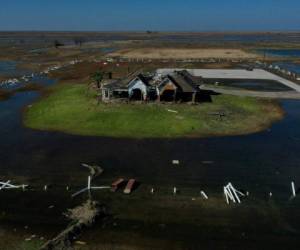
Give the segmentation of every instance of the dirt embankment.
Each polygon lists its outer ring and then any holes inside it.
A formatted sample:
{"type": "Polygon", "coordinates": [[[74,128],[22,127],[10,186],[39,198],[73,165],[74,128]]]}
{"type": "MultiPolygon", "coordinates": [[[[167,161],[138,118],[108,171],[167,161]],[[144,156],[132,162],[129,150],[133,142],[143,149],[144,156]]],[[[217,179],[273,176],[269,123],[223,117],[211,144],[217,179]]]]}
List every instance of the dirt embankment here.
{"type": "Polygon", "coordinates": [[[250,59],[257,58],[260,56],[253,53],[246,52],[242,50],[238,49],[196,49],[190,48],[192,49],[176,48],[140,48],[136,49],[126,49],[115,52],[108,55],[108,56],[115,57],[137,58],[152,59],[204,59],[210,58],[231,59],[250,59]]]}

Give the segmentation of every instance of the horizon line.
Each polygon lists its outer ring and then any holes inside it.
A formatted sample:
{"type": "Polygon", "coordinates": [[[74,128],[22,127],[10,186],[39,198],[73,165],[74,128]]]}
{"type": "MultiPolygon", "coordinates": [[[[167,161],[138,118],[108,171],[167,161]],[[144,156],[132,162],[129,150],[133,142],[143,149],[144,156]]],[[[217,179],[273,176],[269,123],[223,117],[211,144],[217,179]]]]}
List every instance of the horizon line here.
{"type": "Polygon", "coordinates": [[[189,31],[177,30],[145,30],[119,30],[121,31],[115,30],[49,30],[31,29],[33,30],[27,29],[29,30],[0,30],[0,33],[15,32],[23,33],[30,32],[53,32],[62,33],[67,32],[72,33],[145,33],[149,32],[154,33],[300,33],[300,29],[298,30],[205,30],[200,31],[193,30],[189,31]]]}

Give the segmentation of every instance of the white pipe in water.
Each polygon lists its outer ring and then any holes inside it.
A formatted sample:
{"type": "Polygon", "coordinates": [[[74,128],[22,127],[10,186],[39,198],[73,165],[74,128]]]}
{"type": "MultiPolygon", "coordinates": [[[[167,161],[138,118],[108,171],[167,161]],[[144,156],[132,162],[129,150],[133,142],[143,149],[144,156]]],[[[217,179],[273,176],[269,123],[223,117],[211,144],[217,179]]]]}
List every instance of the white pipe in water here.
{"type": "Polygon", "coordinates": [[[236,202],[234,196],[232,193],[231,189],[227,186],[225,187],[228,194],[228,196],[235,204],[236,202]]]}
{"type": "Polygon", "coordinates": [[[91,188],[91,176],[88,176],[88,185],[87,189],[90,190],[91,188]]]}
{"type": "Polygon", "coordinates": [[[200,192],[203,198],[207,200],[208,198],[208,197],[204,191],[202,189],[201,192],[200,192]]]}
{"type": "Polygon", "coordinates": [[[111,186],[100,186],[98,187],[91,187],[91,189],[111,189],[111,186]]]}
{"type": "Polygon", "coordinates": [[[292,192],[293,197],[296,197],[296,194],[295,185],[293,181],[291,182],[292,192]]]}
{"type": "Polygon", "coordinates": [[[85,188],[75,193],[71,196],[73,198],[78,195],[88,190],[88,188],[85,188]]]}
{"type": "Polygon", "coordinates": [[[11,186],[9,185],[10,181],[9,179],[8,181],[4,183],[5,182],[1,182],[2,186],[1,185],[0,190],[6,187],[7,186],[11,186]]]}
{"type": "Polygon", "coordinates": [[[241,202],[237,194],[235,189],[234,189],[232,185],[231,185],[229,189],[231,190],[234,196],[238,203],[242,203],[241,202]]]}
{"type": "Polygon", "coordinates": [[[229,205],[228,193],[226,187],[224,187],[224,193],[226,200],[227,204],[229,205]]]}

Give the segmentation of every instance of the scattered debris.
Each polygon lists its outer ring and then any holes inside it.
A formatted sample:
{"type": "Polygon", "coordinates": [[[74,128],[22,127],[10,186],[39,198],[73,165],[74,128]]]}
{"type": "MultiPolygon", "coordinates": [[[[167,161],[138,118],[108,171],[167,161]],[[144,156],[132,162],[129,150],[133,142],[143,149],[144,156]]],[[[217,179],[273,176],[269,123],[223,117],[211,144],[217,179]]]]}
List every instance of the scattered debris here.
{"type": "Polygon", "coordinates": [[[227,204],[229,204],[231,200],[234,203],[241,203],[240,197],[238,196],[245,196],[245,194],[244,194],[236,189],[235,189],[231,183],[227,183],[229,184],[223,188],[225,197],[226,199],[227,204]]]}
{"type": "Polygon", "coordinates": [[[292,197],[295,198],[296,196],[296,191],[294,182],[292,180],[291,184],[292,192],[292,197]]]}
{"type": "Polygon", "coordinates": [[[178,160],[172,160],[172,164],[175,165],[179,165],[180,163],[180,161],[178,160]]]}
{"type": "Polygon", "coordinates": [[[203,198],[207,200],[208,200],[208,196],[206,194],[202,189],[200,192],[200,193],[203,198]]]}
{"type": "Polygon", "coordinates": [[[135,184],[136,184],[136,180],[134,179],[130,179],[127,184],[124,190],[124,194],[129,194],[131,193],[133,189],[135,184]]]}
{"type": "Polygon", "coordinates": [[[9,180],[6,182],[0,182],[0,190],[5,189],[18,189],[22,188],[24,191],[26,187],[27,187],[29,186],[24,184],[20,185],[16,185],[10,184],[12,182],[9,180]]]}
{"type": "Polygon", "coordinates": [[[174,110],[168,109],[166,110],[169,112],[173,113],[177,113],[179,112],[174,110]]]}
{"type": "Polygon", "coordinates": [[[71,197],[73,198],[78,195],[85,192],[85,191],[96,190],[107,189],[111,189],[111,187],[109,186],[91,186],[91,180],[92,180],[91,176],[88,176],[87,187],[84,188],[73,194],[72,195],[71,197]]]}
{"type": "Polygon", "coordinates": [[[80,164],[84,167],[88,168],[90,171],[91,177],[94,178],[102,174],[104,170],[99,166],[95,165],[89,165],[84,163],[80,164]]]}
{"type": "Polygon", "coordinates": [[[124,184],[125,180],[122,178],[120,178],[118,179],[112,183],[111,187],[111,191],[114,192],[116,192],[121,185],[124,184]]]}

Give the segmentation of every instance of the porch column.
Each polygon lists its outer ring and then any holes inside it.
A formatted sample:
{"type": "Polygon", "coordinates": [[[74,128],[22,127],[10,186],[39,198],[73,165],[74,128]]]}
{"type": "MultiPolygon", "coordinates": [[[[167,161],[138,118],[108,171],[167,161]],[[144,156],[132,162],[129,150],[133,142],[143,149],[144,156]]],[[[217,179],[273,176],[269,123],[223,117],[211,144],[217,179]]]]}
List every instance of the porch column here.
{"type": "Polygon", "coordinates": [[[193,92],[192,99],[192,103],[195,103],[196,97],[196,92],[193,92]]]}
{"type": "Polygon", "coordinates": [[[177,90],[176,88],[174,91],[173,102],[176,102],[177,90]]]}
{"type": "Polygon", "coordinates": [[[160,102],[161,100],[160,92],[158,88],[156,87],[157,101],[160,102]]]}

